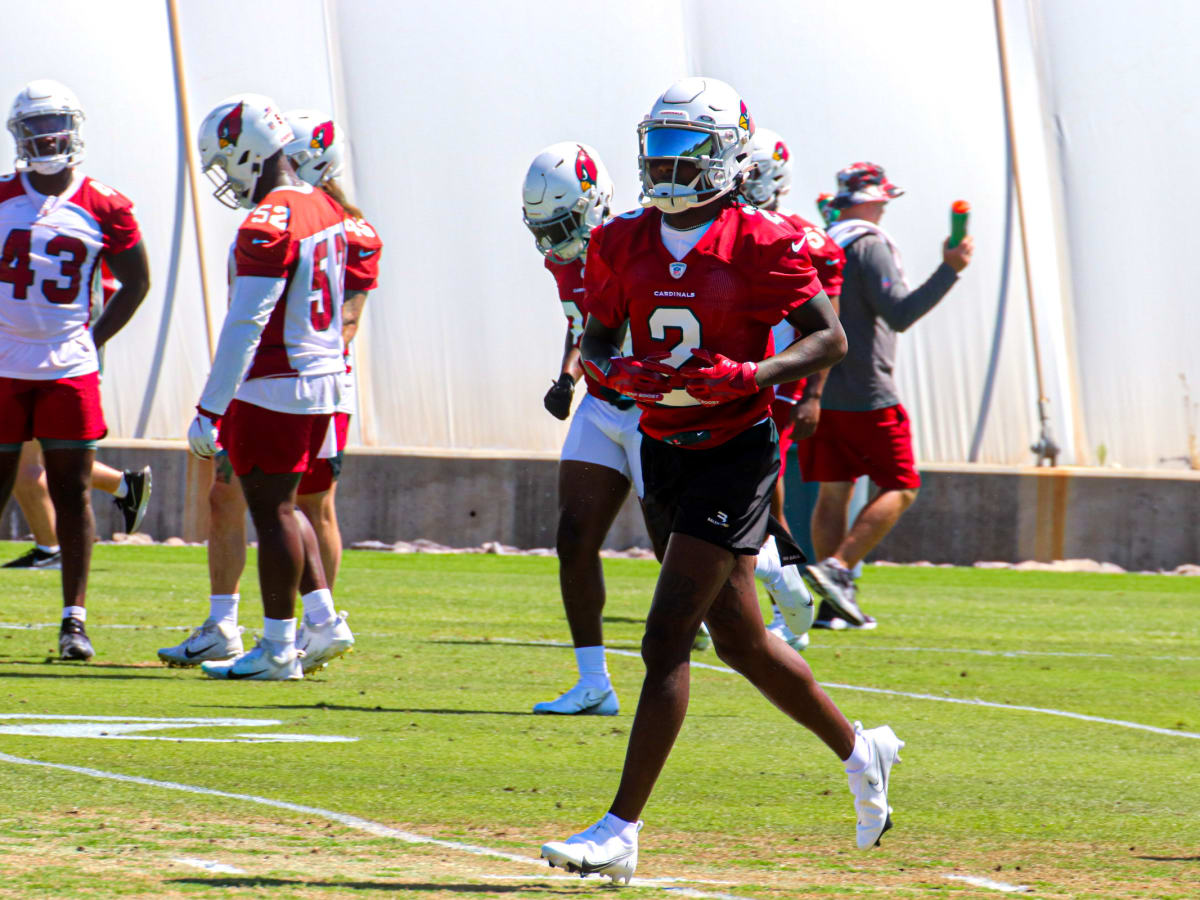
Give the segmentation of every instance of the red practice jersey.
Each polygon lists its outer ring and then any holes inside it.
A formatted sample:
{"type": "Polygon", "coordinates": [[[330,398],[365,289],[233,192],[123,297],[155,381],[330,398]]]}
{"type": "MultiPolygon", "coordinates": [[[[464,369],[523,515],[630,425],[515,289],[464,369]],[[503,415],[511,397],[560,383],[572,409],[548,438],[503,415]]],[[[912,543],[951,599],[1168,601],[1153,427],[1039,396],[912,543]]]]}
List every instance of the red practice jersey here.
{"type": "Polygon", "coordinates": [[[342,208],[323,192],[305,185],[280,188],[271,191],[238,229],[235,248],[236,276],[287,279],[284,293],[273,309],[246,375],[246,380],[277,376],[330,374],[344,371],[341,329],[348,244],[342,208]]]}
{"type": "Polygon", "coordinates": [[[69,187],[59,196],[38,195],[24,175],[11,174],[0,177],[0,376],[25,379],[55,379],[73,377],[97,371],[100,365],[88,329],[101,304],[100,267],[102,255],[116,255],[134,247],[142,239],[130,199],[77,171],[69,187]]]}
{"type": "Polygon", "coordinates": [[[348,253],[345,280],[346,293],[375,290],[377,284],[380,258],[383,245],[376,230],[364,218],[355,218],[346,213],[344,224],[348,246],[348,253]]]}
{"type": "MultiPolygon", "coordinates": [[[[735,205],[723,209],[685,259],[677,262],[665,247],[661,235],[662,213],[656,209],[635,211],[620,216],[592,233],[585,277],[584,309],[610,328],[618,328],[628,317],[635,358],[668,352],[665,364],[678,368],[688,362],[697,348],[722,354],[738,362],[762,360],[773,353],[771,328],[821,290],[805,243],[779,216],[749,206],[735,205]]],[[[700,448],[721,444],[767,416],[774,391],[769,387],[754,395],[711,407],[702,406],[683,390],[670,391],[660,403],[642,404],[641,429],[652,437],[700,448]]]]}
{"type": "MultiPolygon", "coordinates": [[[[775,213],[790,223],[807,241],[810,256],[824,292],[832,299],[840,296],[846,259],[844,252],[826,233],[823,229],[792,212],[781,208],[775,213]]],[[[795,402],[802,395],[806,379],[775,386],[776,396],[787,401],[795,402]]],[[[775,335],[776,350],[783,349],[795,340],[795,331],[788,323],[781,323],[775,335]]]]}
{"type": "MultiPolygon", "coordinates": [[[[586,325],[587,315],[580,307],[584,293],[584,277],[585,267],[582,259],[578,258],[566,264],[556,264],[547,259],[544,266],[554,277],[565,317],[573,338],[574,346],[578,348],[586,325]]],[[[605,400],[611,399],[612,394],[594,381],[585,370],[584,377],[588,393],[605,400]]]]}

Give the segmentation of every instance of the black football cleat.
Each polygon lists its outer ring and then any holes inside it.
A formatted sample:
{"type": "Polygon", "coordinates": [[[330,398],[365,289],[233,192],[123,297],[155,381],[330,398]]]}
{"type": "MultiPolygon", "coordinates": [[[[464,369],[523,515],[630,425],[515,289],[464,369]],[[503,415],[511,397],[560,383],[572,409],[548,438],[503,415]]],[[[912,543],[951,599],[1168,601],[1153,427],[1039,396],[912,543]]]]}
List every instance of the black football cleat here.
{"type": "Polygon", "coordinates": [[[63,619],[59,635],[59,643],[60,659],[86,661],[94,656],[94,651],[85,629],[84,623],[73,617],[63,619]]]}
{"type": "Polygon", "coordinates": [[[114,503],[123,515],[126,534],[135,533],[140,527],[144,518],[152,487],[152,475],[150,467],[146,466],[139,472],[125,470],[123,474],[128,491],[124,497],[114,499],[114,503]]]}

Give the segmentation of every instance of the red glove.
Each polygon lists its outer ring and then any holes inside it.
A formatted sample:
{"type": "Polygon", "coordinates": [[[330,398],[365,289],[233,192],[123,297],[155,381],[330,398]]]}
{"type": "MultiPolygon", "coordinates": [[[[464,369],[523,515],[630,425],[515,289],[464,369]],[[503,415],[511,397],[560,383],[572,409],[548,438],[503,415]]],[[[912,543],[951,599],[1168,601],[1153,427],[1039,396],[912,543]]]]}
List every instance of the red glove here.
{"type": "Polygon", "coordinates": [[[688,394],[700,401],[701,405],[711,406],[756,394],[762,388],[756,383],[757,363],[751,362],[738,363],[720,354],[697,348],[693,353],[693,357],[709,364],[706,368],[688,363],[680,371],[685,381],[684,386],[688,394]]]}
{"type": "Polygon", "coordinates": [[[594,380],[613,391],[641,402],[656,402],[662,399],[665,392],[671,389],[671,376],[678,374],[675,370],[659,361],[670,354],[653,354],[643,360],[632,357],[612,357],[606,374],[596,364],[589,360],[583,362],[583,368],[594,380]]]}

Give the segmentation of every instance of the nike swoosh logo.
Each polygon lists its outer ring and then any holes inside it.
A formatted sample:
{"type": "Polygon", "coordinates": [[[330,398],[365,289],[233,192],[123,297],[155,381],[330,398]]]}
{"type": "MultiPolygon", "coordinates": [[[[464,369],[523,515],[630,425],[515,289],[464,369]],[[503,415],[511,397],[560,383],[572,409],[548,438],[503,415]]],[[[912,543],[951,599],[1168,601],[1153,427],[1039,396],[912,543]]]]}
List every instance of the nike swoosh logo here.
{"type": "Polygon", "coordinates": [[[359,253],[359,257],[364,259],[374,255],[378,251],[374,249],[370,250],[361,250],[359,253]]]}
{"type": "Polygon", "coordinates": [[[268,243],[268,239],[260,238],[252,238],[251,241],[252,244],[264,244],[268,243]]]}
{"type": "Polygon", "coordinates": [[[592,874],[610,866],[625,860],[631,856],[632,852],[628,852],[603,862],[590,863],[585,857],[581,857],[579,866],[581,874],[592,874]]]}
{"type": "Polygon", "coordinates": [[[227,677],[232,680],[248,678],[267,671],[266,669],[249,672],[240,673],[236,672],[231,668],[228,672],[227,677]]]}
{"type": "Polygon", "coordinates": [[[191,659],[211,649],[216,646],[216,642],[194,652],[185,648],[184,653],[187,658],[191,659]]]}
{"type": "Polygon", "coordinates": [[[791,243],[791,248],[792,252],[800,252],[798,251],[804,247],[804,241],[800,241],[791,243]]]}

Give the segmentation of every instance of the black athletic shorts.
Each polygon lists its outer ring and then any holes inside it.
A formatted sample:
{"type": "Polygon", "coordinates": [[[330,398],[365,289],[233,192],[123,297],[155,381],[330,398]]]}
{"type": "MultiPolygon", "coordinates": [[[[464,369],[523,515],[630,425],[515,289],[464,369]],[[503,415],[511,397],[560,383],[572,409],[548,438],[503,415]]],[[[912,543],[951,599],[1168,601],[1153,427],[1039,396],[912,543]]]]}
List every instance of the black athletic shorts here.
{"type": "Polygon", "coordinates": [[[671,532],[683,533],[744,555],[756,555],[766,539],[771,497],[780,466],[777,429],[769,418],[720,445],[702,450],[671,445],[643,434],[641,454],[644,489],[643,506],[652,537],[664,547],[671,532]]]}

